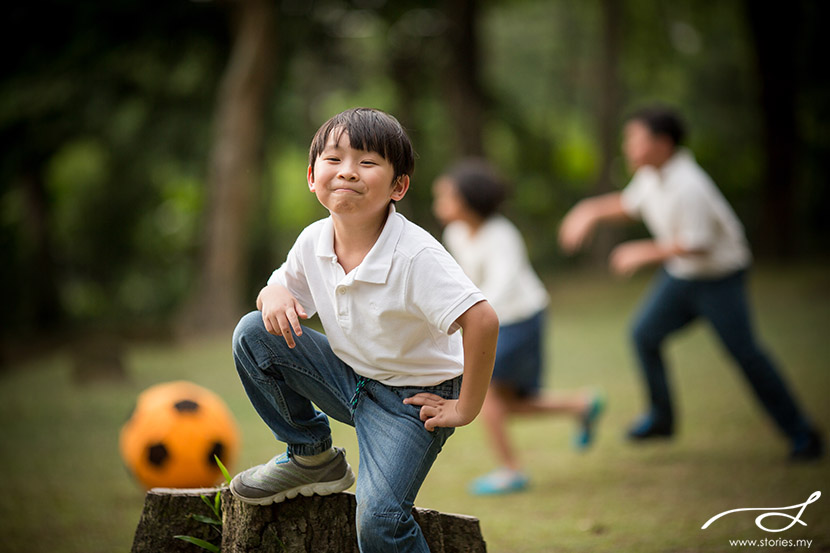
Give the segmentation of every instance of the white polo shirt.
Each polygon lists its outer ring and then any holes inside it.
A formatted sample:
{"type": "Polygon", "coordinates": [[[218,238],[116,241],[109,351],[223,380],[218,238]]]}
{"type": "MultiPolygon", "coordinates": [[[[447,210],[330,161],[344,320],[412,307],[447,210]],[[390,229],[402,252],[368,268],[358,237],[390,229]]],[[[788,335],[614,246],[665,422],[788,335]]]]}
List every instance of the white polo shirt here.
{"type": "Polygon", "coordinates": [[[445,229],[443,239],[447,248],[474,283],[479,287],[497,314],[501,326],[526,320],[543,310],[549,304],[547,291],[531,266],[523,238],[514,224],[502,215],[493,215],[483,222],[475,234],[471,234],[469,225],[459,221],[450,223],[445,229]]]}
{"type": "Polygon", "coordinates": [[[684,279],[717,278],[750,266],[751,254],[741,223],[728,203],[707,173],[698,165],[690,151],[682,147],[659,169],[650,166],[639,169],[622,193],[622,206],[629,216],[642,219],[657,242],[668,246],[676,244],[688,250],[701,250],[705,253],[671,257],[665,264],[666,270],[675,277],[684,279]]]}
{"type": "Polygon", "coordinates": [[[310,316],[318,314],[333,352],[358,374],[394,386],[431,386],[461,375],[463,371],[463,347],[455,320],[468,309],[485,298],[445,249],[431,235],[396,212],[392,204],[387,221],[377,241],[359,266],[346,275],[334,252],[334,232],[331,218],[320,220],[305,228],[289,252],[286,261],[268,280],[269,284],[279,283],[288,288],[310,316]]]}

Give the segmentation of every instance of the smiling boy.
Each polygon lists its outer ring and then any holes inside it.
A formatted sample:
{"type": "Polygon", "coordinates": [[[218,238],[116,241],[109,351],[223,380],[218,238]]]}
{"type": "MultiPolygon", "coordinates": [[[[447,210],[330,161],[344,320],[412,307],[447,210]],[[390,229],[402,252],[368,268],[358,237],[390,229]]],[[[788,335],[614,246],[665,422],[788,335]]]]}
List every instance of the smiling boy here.
{"type": "Polygon", "coordinates": [[[455,427],[469,424],[481,410],[493,367],[499,323],[494,311],[443,247],[431,236],[396,212],[395,205],[408,191],[415,158],[409,138],[396,119],[378,110],[355,108],[334,116],[317,131],[310,149],[307,185],[331,216],[308,226],[299,236],[282,266],[275,271],[257,298],[257,310],[243,317],[234,333],[234,359],[245,390],[257,412],[287,450],[266,463],[237,474],[230,486],[233,495],[250,504],[268,504],[298,495],[339,493],[355,482],[343,450],[333,447],[327,415],[356,428],[361,463],[356,486],[358,544],[361,552],[427,552],[429,547],[411,513],[415,497],[436,457],[455,427]],[[325,334],[303,327],[300,321],[317,313],[325,334]]]}

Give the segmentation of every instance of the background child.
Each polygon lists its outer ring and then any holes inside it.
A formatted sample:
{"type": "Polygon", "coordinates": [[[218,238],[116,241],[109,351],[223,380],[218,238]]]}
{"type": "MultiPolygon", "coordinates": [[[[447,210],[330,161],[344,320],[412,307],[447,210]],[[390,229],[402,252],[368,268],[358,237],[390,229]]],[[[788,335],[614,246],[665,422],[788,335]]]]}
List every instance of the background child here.
{"type": "Polygon", "coordinates": [[[428,552],[427,544],[411,513],[415,497],[433,462],[455,427],[470,423],[482,407],[493,365],[498,328],[495,312],[449,254],[431,236],[396,212],[394,202],[405,197],[414,165],[414,155],[408,136],[394,117],[376,110],[357,108],[336,115],[319,129],[311,144],[307,178],[309,187],[331,216],[306,227],[258,297],[256,311],[244,316],[234,332],[234,358],[242,382],[255,409],[287,450],[266,463],[238,474],[231,482],[231,492],[246,503],[267,504],[298,495],[339,493],[355,481],[342,449],[333,448],[327,415],[355,427],[360,451],[360,466],[356,486],[358,544],[362,553],[428,552]],[[299,321],[317,313],[326,334],[301,326],[299,321]]]}
{"type": "Polygon", "coordinates": [[[482,159],[465,159],[450,167],[434,184],[434,213],[445,226],[444,243],[471,279],[482,291],[498,314],[500,326],[494,373],[482,411],[486,430],[501,467],[471,483],[471,492],[479,494],[507,493],[524,489],[527,480],[508,435],[506,426],[509,416],[516,415],[547,414],[573,416],[579,423],[579,432],[574,442],[582,449],[590,444],[592,426],[602,407],[599,397],[587,394],[552,395],[542,393],[544,325],[548,296],[544,286],[531,267],[523,240],[517,228],[497,211],[506,196],[506,186],[491,166],[482,159]]]}
{"type": "Polygon", "coordinates": [[[635,440],[672,436],[675,419],[662,351],[663,340],[699,317],[708,320],[743,372],[758,399],[791,443],[791,458],[795,460],[818,458],[824,452],[821,438],[802,413],[776,367],[756,341],[749,314],[745,280],[751,257],[741,223],[711,179],[695,161],[690,151],[681,146],[685,131],[679,116],[669,109],[654,107],[641,110],[631,116],[624,130],[623,153],[635,174],[625,190],[581,201],[565,216],[560,231],[560,243],[566,251],[573,252],[581,248],[596,225],[603,221],[642,219],[654,238],[622,243],[611,252],[610,262],[612,271],[627,276],[648,265],[663,264],[635,322],[632,334],[638,358],[646,380],[650,404],[648,412],[629,429],[628,437],[635,440]]]}

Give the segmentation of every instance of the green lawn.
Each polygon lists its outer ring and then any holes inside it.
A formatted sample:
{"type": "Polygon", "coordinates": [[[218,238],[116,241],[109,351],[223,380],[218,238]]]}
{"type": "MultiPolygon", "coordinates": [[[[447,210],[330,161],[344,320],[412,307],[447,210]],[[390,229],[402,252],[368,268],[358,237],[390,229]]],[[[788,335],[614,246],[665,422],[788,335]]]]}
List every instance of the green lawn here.
{"type": "MultiPolygon", "coordinates": [[[[497,498],[476,498],[465,492],[470,478],[494,467],[479,423],[456,431],[426,481],[417,505],[479,517],[489,552],[670,552],[758,550],[730,546],[729,539],[813,540],[811,550],[830,551],[830,472],[827,461],[806,466],[786,464],[787,446],[764,416],[706,326],[698,324],[674,339],[669,350],[681,419],[678,438],[667,443],[632,446],[620,438],[641,407],[642,389],[626,338],[628,321],[648,281],[647,276],[621,282],[603,275],[569,274],[551,279],[552,313],[547,386],[559,390],[595,388],[605,392],[609,404],[594,449],[580,455],[569,446],[574,423],[563,419],[524,419],[513,424],[515,438],[533,482],[527,493],[497,498]],[[715,514],[734,508],[787,506],[804,502],[816,489],[826,494],[801,514],[805,524],[780,533],[765,533],[753,524],[758,512],[730,514],[703,531],[699,527],[715,514]]],[[[143,494],[124,469],[118,454],[118,432],[139,392],[152,384],[177,379],[189,379],[221,394],[237,417],[243,437],[238,470],[270,457],[277,446],[246,400],[232,365],[229,335],[178,346],[140,346],[129,351],[129,383],[75,386],[67,357],[58,355],[0,373],[0,467],[0,552],[60,552],[108,553],[128,550],[142,508],[143,494]]],[[[830,362],[830,267],[759,268],[752,274],[751,289],[761,337],[781,363],[798,396],[820,426],[830,428],[830,362]]],[[[350,427],[335,426],[335,443],[346,447],[353,465],[357,465],[357,446],[350,427]]],[[[784,527],[791,521],[772,517],[763,522],[769,527],[784,527]]],[[[793,551],[784,547],[764,547],[764,551],[793,551]]]]}

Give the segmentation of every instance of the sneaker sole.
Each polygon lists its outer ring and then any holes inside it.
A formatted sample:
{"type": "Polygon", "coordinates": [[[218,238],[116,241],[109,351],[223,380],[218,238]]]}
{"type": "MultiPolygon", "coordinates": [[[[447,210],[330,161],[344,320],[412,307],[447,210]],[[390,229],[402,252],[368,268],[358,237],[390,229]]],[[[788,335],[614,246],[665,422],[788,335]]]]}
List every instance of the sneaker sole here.
{"type": "Polygon", "coordinates": [[[287,499],[292,499],[300,495],[308,497],[315,495],[324,496],[341,492],[347,489],[354,483],[355,479],[354,475],[350,467],[341,479],[333,481],[313,483],[292,488],[269,496],[259,497],[250,497],[242,495],[235,490],[233,484],[229,487],[232,494],[242,502],[255,505],[268,505],[282,502],[287,499]]]}

